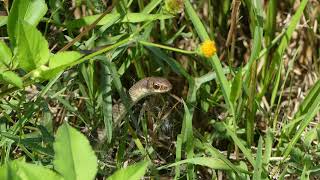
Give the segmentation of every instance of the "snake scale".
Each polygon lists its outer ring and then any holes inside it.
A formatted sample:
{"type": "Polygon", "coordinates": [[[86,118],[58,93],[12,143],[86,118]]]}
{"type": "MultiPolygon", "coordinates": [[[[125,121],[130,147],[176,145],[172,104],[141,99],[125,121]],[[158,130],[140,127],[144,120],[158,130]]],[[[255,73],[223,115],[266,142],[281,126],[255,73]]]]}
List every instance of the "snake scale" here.
{"type": "MultiPolygon", "coordinates": [[[[129,90],[129,105],[128,109],[135,105],[138,101],[147,96],[156,94],[165,93],[171,90],[172,89],[172,85],[167,79],[160,77],[147,77],[143,79],[142,79],[133,85],[129,90]]],[[[126,115],[128,111],[123,103],[118,103],[120,104],[115,104],[112,109],[112,113],[113,119],[116,124],[120,123],[121,121],[126,115]]]]}

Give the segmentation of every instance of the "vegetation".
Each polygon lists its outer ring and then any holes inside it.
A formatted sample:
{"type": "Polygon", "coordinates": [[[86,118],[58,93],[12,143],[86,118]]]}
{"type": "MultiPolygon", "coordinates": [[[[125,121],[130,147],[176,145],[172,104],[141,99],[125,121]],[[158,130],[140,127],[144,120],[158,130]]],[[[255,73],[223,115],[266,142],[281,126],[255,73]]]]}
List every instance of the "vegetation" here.
{"type": "Polygon", "coordinates": [[[316,179],[320,177],[320,148],[319,144],[320,98],[320,2],[312,0],[291,1],[207,0],[192,1],[188,0],[121,0],[117,1],[97,0],[3,0],[1,4],[0,26],[1,30],[0,53],[0,179],[108,179],[283,179],[287,178],[316,179]],[[127,91],[136,81],[151,76],[165,77],[174,85],[170,93],[147,97],[132,107],[120,126],[112,121],[112,106],[119,101],[129,104],[127,91]]]}

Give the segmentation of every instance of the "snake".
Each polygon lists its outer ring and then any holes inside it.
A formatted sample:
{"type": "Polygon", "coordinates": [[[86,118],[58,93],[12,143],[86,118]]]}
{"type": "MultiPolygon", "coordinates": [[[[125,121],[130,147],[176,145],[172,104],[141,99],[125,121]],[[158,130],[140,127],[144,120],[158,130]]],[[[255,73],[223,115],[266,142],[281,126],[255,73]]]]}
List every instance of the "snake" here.
{"type": "MultiPolygon", "coordinates": [[[[166,78],[160,77],[147,77],[142,79],[137,82],[129,89],[129,94],[128,92],[129,97],[129,101],[128,108],[131,108],[140,100],[150,95],[152,95],[164,93],[168,92],[172,89],[172,85],[166,78]]],[[[122,103],[117,103],[119,104],[115,104],[112,108],[112,114],[114,123],[119,124],[124,117],[125,117],[129,110],[125,108],[127,107],[122,103]]]]}

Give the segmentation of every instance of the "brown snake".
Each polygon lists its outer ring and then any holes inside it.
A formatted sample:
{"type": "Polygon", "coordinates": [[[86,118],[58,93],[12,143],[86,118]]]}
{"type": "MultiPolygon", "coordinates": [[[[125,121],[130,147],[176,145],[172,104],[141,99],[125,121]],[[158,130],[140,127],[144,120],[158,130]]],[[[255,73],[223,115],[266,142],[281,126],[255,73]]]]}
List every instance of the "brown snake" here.
{"type": "MultiPolygon", "coordinates": [[[[164,93],[169,91],[173,88],[172,87],[171,83],[166,79],[161,77],[147,77],[143,79],[134,84],[129,90],[129,99],[130,97],[129,104],[129,108],[130,108],[135,105],[138,101],[145,97],[150,95],[164,93]]],[[[123,118],[124,118],[128,111],[123,103],[121,103],[113,106],[112,110],[113,114],[113,119],[116,124],[120,123],[123,118]]]]}

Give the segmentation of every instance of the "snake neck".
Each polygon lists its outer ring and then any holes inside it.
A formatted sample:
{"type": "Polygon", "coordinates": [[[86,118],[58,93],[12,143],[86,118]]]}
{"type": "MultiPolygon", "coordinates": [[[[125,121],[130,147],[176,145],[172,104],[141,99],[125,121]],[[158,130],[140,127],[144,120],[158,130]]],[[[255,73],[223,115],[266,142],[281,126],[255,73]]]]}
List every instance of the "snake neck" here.
{"type": "Polygon", "coordinates": [[[129,89],[129,95],[128,106],[126,109],[126,107],[124,103],[119,103],[114,105],[113,108],[113,116],[114,122],[117,122],[124,118],[130,108],[136,104],[137,102],[145,97],[155,93],[152,93],[143,88],[140,88],[138,91],[134,86],[129,89]]]}
{"type": "Polygon", "coordinates": [[[122,103],[117,104],[113,106],[113,116],[114,122],[120,122],[125,116],[131,107],[137,103],[140,100],[145,97],[150,95],[162,93],[167,92],[171,90],[172,86],[169,81],[163,78],[155,77],[148,77],[139,81],[132,86],[129,90],[129,97],[128,104],[126,104],[126,106],[122,103]]]}
{"type": "Polygon", "coordinates": [[[137,90],[136,89],[133,85],[133,87],[129,89],[129,93],[130,99],[133,104],[137,103],[138,101],[147,96],[152,94],[152,93],[144,88],[139,88],[141,89],[137,90]]]}

